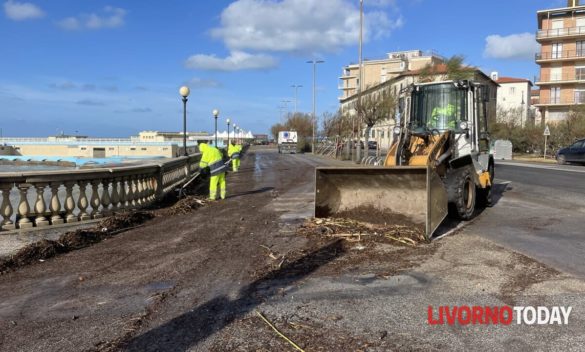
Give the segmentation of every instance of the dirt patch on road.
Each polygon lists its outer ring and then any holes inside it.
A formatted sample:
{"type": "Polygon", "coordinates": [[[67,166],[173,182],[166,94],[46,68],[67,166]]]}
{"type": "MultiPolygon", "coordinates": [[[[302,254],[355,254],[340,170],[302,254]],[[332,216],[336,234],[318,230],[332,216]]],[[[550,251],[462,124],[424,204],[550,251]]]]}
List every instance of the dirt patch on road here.
{"type": "MultiPolygon", "coordinates": [[[[375,224],[348,219],[334,218],[324,218],[322,219],[309,219],[302,224],[297,231],[298,235],[306,238],[307,242],[303,248],[286,252],[279,251],[265,246],[259,250],[264,252],[263,261],[265,265],[258,265],[259,269],[252,273],[252,277],[257,278],[272,270],[278,270],[316,250],[326,247],[333,242],[338,242],[343,254],[335,256],[335,260],[330,261],[325,265],[319,265],[318,275],[336,275],[353,272],[367,270],[374,272],[379,276],[387,277],[395,275],[404,270],[418,266],[424,258],[431,256],[440,246],[439,242],[428,243],[422,232],[418,229],[402,225],[375,224]]],[[[303,270],[303,268],[289,268],[289,270],[303,270]]],[[[303,264],[313,265],[303,260],[303,264]]]]}
{"type": "Polygon", "coordinates": [[[507,304],[512,306],[516,304],[516,298],[532,285],[549,280],[561,274],[560,272],[520,253],[513,253],[510,262],[507,266],[507,272],[511,274],[501,286],[500,291],[499,298],[507,304]]]}
{"type": "Polygon", "coordinates": [[[342,219],[352,219],[360,222],[388,226],[399,226],[409,228],[416,231],[424,232],[424,224],[419,224],[415,223],[408,217],[402,214],[395,213],[388,211],[382,211],[372,206],[361,206],[353,209],[337,213],[332,217],[342,219]]]}
{"type": "MultiPolygon", "coordinates": [[[[293,315],[274,318],[266,316],[267,320],[288,339],[306,351],[413,351],[439,351],[447,348],[438,343],[434,346],[420,341],[416,341],[403,335],[390,333],[384,330],[373,330],[368,333],[358,333],[341,328],[337,323],[341,318],[335,315],[324,321],[318,321],[293,315]]],[[[209,349],[213,352],[234,351],[295,351],[292,345],[279,335],[258,316],[255,314],[239,320],[224,330],[226,339],[216,343],[209,349]]]]}

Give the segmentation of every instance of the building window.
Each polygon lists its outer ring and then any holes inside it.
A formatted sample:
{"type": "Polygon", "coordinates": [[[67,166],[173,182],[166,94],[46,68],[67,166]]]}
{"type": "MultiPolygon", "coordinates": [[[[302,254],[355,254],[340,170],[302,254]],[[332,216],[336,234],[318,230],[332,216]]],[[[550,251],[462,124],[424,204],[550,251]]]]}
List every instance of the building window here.
{"type": "Polygon", "coordinates": [[[562,43],[553,43],[552,46],[552,54],[551,58],[554,59],[560,58],[562,57],[562,53],[563,47],[562,43]]]}
{"type": "Polygon", "coordinates": [[[141,148],[142,151],[146,151],[148,149],[146,148],[141,148]]]}
{"type": "Polygon", "coordinates": [[[575,79],[578,80],[585,80],[585,66],[576,66],[575,69],[575,79]]]}
{"type": "Polygon", "coordinates": [[[574,92],[574,102],[577,104],[584,104],[585,102],[585,88],[576,88],[574,92]]]}
{"type": "Polygon", "coordinates": [[[581,57],[581,56],[585,56],[585,41],[577,41],[576,44],[576,56],[581,57]]]}
{"type": "Polygon", "coordinates": [[[381,130],[380,133],[380,138],[383,139],[384,137],[384,130],[381,130]]]}
{"type": "Polygon", "coordinates": [[[135,148],[130,148],[131,151],[135,151],[137,149],[135,148]]]}
{"type": "Polygon", "coordinates": [[[79,148],[83,151],[88,149],[86,147],[83,147],[79,148]]]}
{"type": "Polygon", "coordinates": [[[551,66],[550,73],[551,77],[550,78],[551,81],[557,81],[562,80],[562,67],[560,66],[553,66],[552,68],[551,66]]]}
{"type": "Polygon", "coordinates": [[[510,95],[514,95],[515,93],[515,87],[509,87],[509,93],[510,95]]]}
{"type": "Polygon", "coordinates": [[[560,87],[551,87],[550,98],[551,96],[551,104],[559,104],[560,102],[560,94],[561,90],[560,87]]]}
{"type": "Polygon", "coordinates": [[[114,151],[116,149],[114,148],[110,147],[112,148],[107,148],[111,151],[114,151]]]}

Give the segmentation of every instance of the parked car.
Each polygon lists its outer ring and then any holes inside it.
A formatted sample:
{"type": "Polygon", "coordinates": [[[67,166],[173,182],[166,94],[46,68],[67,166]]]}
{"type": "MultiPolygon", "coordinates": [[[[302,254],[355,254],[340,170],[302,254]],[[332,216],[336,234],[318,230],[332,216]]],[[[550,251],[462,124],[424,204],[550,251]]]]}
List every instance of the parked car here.
{"type": "Polygon", "coordinates": [[[368,149],[377,149],[377,142],[375,141],[368,141],[368,149]]]}
{"type": "Polygon", "coordinates": [[[585,139],[582,139],[575,142],[570,146],[565,148],[560,149],[557,153],[556,157],[558,164],[574,163],[578,163],[585,164],[585,139]]]}

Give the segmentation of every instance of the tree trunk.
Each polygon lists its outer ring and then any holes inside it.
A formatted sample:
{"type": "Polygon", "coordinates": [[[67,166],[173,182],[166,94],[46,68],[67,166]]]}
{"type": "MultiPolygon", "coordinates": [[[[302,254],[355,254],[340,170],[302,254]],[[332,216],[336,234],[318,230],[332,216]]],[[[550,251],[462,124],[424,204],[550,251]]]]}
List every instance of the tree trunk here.
{"type": "Polygon", "coordinates": [[[364,148],[366,151],[365,155],[368,156],[369,149],[368,142],[369,144],[369,139],[371,135],[371,130],[373,126],[369,125],[367,125],[365,131],[365,135],[364,148]]]}

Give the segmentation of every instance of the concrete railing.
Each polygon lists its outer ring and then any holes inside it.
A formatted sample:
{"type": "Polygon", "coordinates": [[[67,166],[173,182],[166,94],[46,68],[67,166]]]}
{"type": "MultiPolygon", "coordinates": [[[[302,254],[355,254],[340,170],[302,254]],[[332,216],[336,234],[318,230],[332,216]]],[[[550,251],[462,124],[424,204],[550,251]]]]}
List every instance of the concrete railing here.
{"type": "Polygon", "coordinates": [[[102,168],[87,170],[74,170],[12,173],[0,173],[0,195],[2,200],[0,204],[0,230],[22,229],[34,227],[39,227],[97,219],[108,215],[116,211],[140,208],[155,202],[188,180],[193,173],[197,171],[200,154],[187,157],[180,157],[164,163],[111,168],[102,168]]]}

